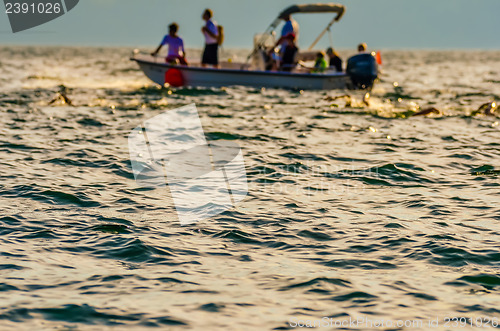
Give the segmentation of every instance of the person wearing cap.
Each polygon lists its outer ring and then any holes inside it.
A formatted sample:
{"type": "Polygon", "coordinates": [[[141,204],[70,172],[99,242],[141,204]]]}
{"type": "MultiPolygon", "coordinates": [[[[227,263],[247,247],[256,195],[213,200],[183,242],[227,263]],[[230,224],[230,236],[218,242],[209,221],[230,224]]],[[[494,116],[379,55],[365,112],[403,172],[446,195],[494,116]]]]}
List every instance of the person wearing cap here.
{"type": "Polygon", "coordinates": [[[328,67],[328,63],[325,58],[325,54],[323,51],[319,51],[316,56],[316,60],[314,66],[311,71],[311,73],[323,73],[328,67]]]}
{"type": "Polygon", "coordinates": [[[365,43],[360,43],[358,46],[358,52],[361,53],[366,53],[367,49],[367,44],[365,43]]]}
{"type": "Polygon", "coordinates": [[[166,58],[166,62],[171,63],[179,63],[183,65],[188,65],[188,64],[185,58],[185,52],[183,40],[176,34],[179,28],[177,23],[173,23],[169,25],[169,34],[165,35],[162,41],[155,51],[151,55],[155,57],[163,46],[168,46],[168,54],[166,58]]]}
{"type": "Polygon", "coordinates": [[[213,14],[212,9],[207,9],[202,13],[202,18],[206,23],[201,30],[205,38],[205,46],[204,51],[202,57],[202,66],[205,67],[208,65],[211,65],[218,69],[219,65],[218,58],[218,53],[219,41],[218,43],[219,30],[217,26],[217,23],[212,20],[213,14]]]}
{"type": "Polygon", "coordinates": [[[330,47],[330,48],[327,49],[326,53],[329,57],[329,67],[334,68],[335,68],[336,72],[341,72],[343,71],[342,66],[342,60],[339,55],[334,49],[330,47]]]}
{"type": "Polygon", "coordinates": [[[298,48],[295,42],[296,38],[295,33],[291,32],[283,38],[283,43],[286,43],[285,46],[281,45],[283,50],[282,53],[281,61],[279,69],[281,71],[288,71],[288,72],[293,70],[297,64],[297,60],[298,48]]]}
{"type": "Polygon", "coordinates": [[[296,53],[298,53],[298,49],[296,44],[297,38],[298,40],[299,27],[296,21],[291,18],[291,15],[288,14],[280,18],[285,21],[285,23],[282,29],[280,38],[279,38],[274,47],[270,50],[268,55],[273,59],[273,67],[274,69],[278,68],[282,70],[287,67],[286,71],[291,71],[287,69],[292,67],[296,64],[295,61],[296,53]],[[287,54],[287,63],[284,68],[284,59],[287,47],[291,41],[293,43],[291,44],[287,54]],[[277,53],[275,49],[281,47],[277,53]]]}

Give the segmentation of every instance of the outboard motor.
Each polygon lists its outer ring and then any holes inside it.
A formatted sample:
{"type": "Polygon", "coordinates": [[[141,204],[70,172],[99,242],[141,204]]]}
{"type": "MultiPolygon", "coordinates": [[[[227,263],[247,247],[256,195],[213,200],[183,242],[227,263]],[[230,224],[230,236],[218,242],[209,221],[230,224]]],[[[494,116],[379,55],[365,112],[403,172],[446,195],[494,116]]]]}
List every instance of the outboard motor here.
{"type": "Polygon", "coordinates": [[[375,57],[368,53],[363,53],[352,56],[348,59],[346,72],[349,76],[355,88],[360,89],[368,89],[372,87],[375,80],[378,76],[378,66],[375,57]]]}

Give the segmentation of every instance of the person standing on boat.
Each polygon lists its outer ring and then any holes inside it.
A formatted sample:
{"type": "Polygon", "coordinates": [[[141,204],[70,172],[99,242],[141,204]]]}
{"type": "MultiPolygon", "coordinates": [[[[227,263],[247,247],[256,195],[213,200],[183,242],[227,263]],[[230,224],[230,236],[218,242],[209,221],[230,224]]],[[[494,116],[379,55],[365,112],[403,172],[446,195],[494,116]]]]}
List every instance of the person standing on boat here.
{"type": "Polygon", "coordinates": [[[336,72],[341,72],[343,71],[342,66],[342,60],[339,55],[333,48],[329,47],[326,52],[326,53],[329,57],[329,65],[331,68],[335,68],[336,72]]]}
{"type": "MultiPolygon", "coordinates": [[[[285,39],[289,34],[293,33],[295,36],[295,41],[299,40],[298,39],[299,31],[299,26],[297,22],[291,18],[291,15],[287,15],[283,17],[282,18],[285,22],[281,32],[281,38],[279,39],[285,39]]],[[[286,47],[286,41],[285,43],[281,43],[283,47],[286,47]]],[[[278,40],[277,45],[280,44],[280,40],[278,40]]]]}
{"type": "Polygon", "coordinates": [[[185,53],[183,40],[177,34],[178,28],[179,28],[177,23],[173,23],[169,25],[169,34],[165,36],[160,44],[157,48],[151,55],[155,57],[163,46],[168,46],[168,54],[166,58],[166,62],[171,63],[175,63],[175,64],[179,63],[183,65],[188,65],[188,64],[185,58],[185,53]]]}
{"type": "Polygon", "coordinates": [[[202,57],[202,66],[205,67],[208,65],[212,65],[216,68],[220,67],[219,66],[218,58],[219,36],[219,29],[216,22],[212,21],[213,13],[211,9],[206,9],[203,14],[202,18],[206,23],[201,30],[205,38],[205,48],[202,57]]]}
{"type": "Polygon", "coordinates": [[[281,45],[281,51],[280,49],[281,57],[282,57],[285,50],[289,42],[288,38],[291,34],[292,35],[294,36],[294,40],[296,43],[298,39],[299,27],[299,26],[297,22],[291,18],[291,15],[288,15],[281,17],[285,22],[285,24],[282,29],[280,38],[279,38],[274,47],[275,48],[281,45]]]}

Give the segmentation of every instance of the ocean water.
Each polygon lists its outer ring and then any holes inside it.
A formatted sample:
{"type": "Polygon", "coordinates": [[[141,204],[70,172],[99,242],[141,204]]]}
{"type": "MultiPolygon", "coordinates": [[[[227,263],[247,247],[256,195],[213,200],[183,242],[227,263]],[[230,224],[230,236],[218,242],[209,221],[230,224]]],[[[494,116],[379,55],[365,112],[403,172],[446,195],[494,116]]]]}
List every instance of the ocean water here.
{"type": "MultiPolygon", "coordinates": [[[[500,100],[500,51],[384,51],[383,74],[366,104],[362,93],[349,91],[295,91],[233,87],[217,89],[196,88],[162,89],[150,83],[128,58],[130,49],[1,47],[0,53],[0,330],[116,330],[127,329],[286,330],[310,323],[330,329],[361,330],[408,330],[412,329],[475,330],[498,325],[500,316],[500,118],[476,112],[482,104],[500,100]],[[173,108],[196,103],[207,138],[214,140],[231,140],[241,146],[248,176],[249,194],[236,208],[189,226],[181,226],[166,190],[142,188],[135,182],[129,158],[127,138],[131,130],[146,120],[173,108]],[[432,106],[440,112],[414,118],[411,114],[432,106]],[[59,99],[62,84],[72,106],[59,99]]],[[[243,58],[243,51],[227,50],[226,56],[243,58]]]]}

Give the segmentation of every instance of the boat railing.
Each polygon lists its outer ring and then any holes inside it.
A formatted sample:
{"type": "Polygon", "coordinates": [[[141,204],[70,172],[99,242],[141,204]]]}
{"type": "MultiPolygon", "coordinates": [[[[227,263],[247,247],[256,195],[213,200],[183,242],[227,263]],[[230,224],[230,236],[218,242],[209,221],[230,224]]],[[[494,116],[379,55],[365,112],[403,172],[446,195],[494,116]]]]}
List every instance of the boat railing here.
{"type": "MultiPolygon", "coordinates": [[[[131,60],[140,60],[148,62],[156,63],[161,64],[165,64],[165,55],[157,55],[155,56],[147,52],[138,49],[134,49],[131,54],[131,60]]],[[[250,70],[250,64],[247,64],[239,62],[232,61],[231,59],[227,59],[227,60],[219,62],[221,69],[242,70],[250,70]]],[[[191,60],[188,58],[189,67],[201,67],[201,63],[197,60],[191,60]]]]}
{"type": "Polygon", "coordinates": [[[164,61],[164,56],[160,56],[158,55],[154,56],[150,53],[137,49],[132,50],[131,59],[141,59],[157,63],[159,62],[158,59],[163,59],[164,61]]]}

